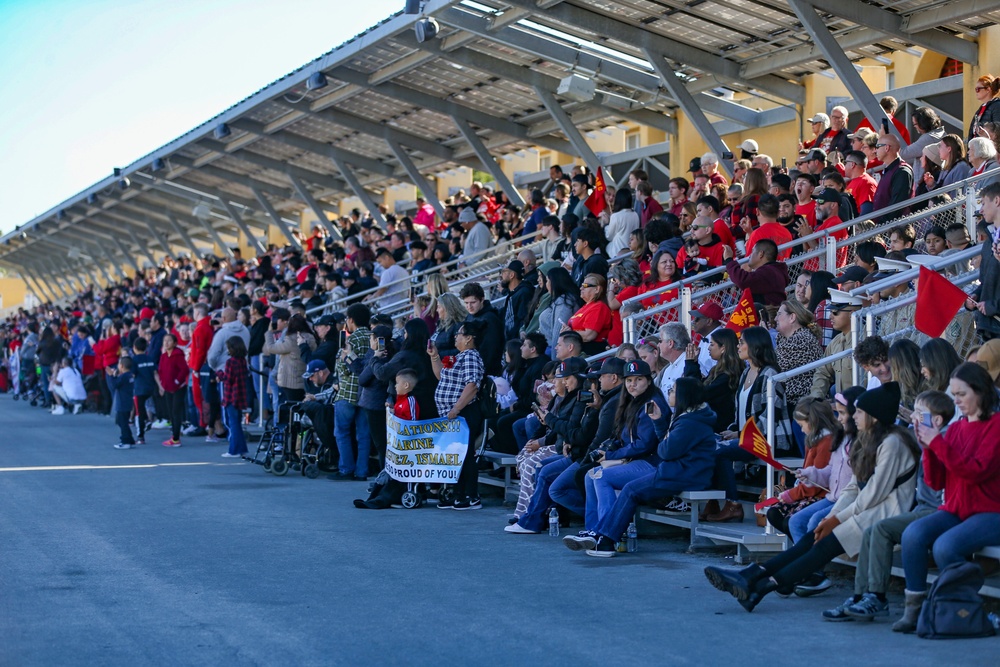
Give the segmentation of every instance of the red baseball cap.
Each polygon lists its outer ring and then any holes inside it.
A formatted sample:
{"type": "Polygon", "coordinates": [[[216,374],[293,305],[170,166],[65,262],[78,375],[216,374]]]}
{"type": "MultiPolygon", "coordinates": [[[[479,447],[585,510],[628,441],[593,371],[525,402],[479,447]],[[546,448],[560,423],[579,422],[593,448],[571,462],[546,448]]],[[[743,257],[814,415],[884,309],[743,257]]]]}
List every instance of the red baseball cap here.
{"type": "Polygon", "coordinates": [[[696,315],[712,320],[719,321],[721,322],[724,318],[724,313],[722,308],[717,302],[711,301],[704,302],[695,309],[691,311],[692,315],[698,314],[696,315]]]}
{"type": "Polygon", "coordinates": [[[152,308],[145,307],[140,310],[139,315],[139,320],[148,319],[152,319],[155,314],[152,308]]]}

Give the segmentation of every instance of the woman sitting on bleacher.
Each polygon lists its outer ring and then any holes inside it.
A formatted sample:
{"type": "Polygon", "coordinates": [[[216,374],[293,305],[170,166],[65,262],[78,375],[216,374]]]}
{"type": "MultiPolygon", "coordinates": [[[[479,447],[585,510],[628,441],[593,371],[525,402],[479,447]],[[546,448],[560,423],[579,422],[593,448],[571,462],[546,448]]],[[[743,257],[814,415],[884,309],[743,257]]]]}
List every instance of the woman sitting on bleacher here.
{"type": "Polygon", "coordinates": [[[1000,546],[1000,401],[988,373],[978,364],[964,363],[955,370],[950,381],[951,395],[964,418],[952,424],[943,435],[934,427],[922,422],[916,428],[919,444],[924,450],[924,476],[931,489],[944,489],[944,504],[934,513],[911,524],[903,534],[902,547],[906,583],[904,621],[906,626],[915,625],[927,588],[927,555],[931,552],[939,569],[964,560],[985,546],[1000,546]]]}
{"type": "Polygon", "coordinates": [[[697,346],[688,346],[683,376],[703,380],[704,400],[716,414],[715,430],[719,433],[735,421],[735,401],[740,379],[747,365],[740,358],[737,350],[739,345],[737,335],[730,329],[720,327],[709,334],[709,354],[714,363],[706,378],[701,377],[697,346]]]}
{"type": "Polygon", "coordinates": [[[809,534],[789,549],[761,565],[755,564],[741,570],[732,570],[710,566],[705,569],[706,576],[715,587],[733,595],[747,611],[752,611],[767,594],[775,590],[792,591],[794,587],[843,553],[851,557],[859,553],[864,530],[881,520],[909,510],[914,500],[919,449],[910,432],[894,425],[900,400],[900,390],[897,383],[891,382],[861,394],[856,403],[855,421],[860,432],[851,454],[853,478],[827,517],[809,534]]]}
{"type": "Polygon", "coordinates": [[[585,529],[594,532],[599,522],[613,507],[617,492],[629,482],[649,474],[654,471],[659,460],[657,453],[658,436],[652,419],[646,411],[646,404],[652,401],[658,406],[662,415],[669,417],[670,411],[661,390],[654,384],[649,366],[644,361],[634,361],[626,363],[624,372],[625,390],[621,393],[612,431],[616,436],[618,442],[598,459],[599,465],[585,476],[586,494],[585,529]]]}
{"type": "Polygon", "coordinates": [[[686,491],[706,490],[711,485],[716,438],[713,428],[716,416],[704,401],[704,394],[700,381],[682,376],[668,392],[667,401],[673,412],[673,419],[663,412],[655,401],[651,403],[649,415],[659,436],[667,435],[658,445],[657,454],[659,461],[656,470],[626,484],[608,512],[604,513],[591,535],[568,536],[562,541],[572,550],[586,549],[587,556],[610,557],[615,555],[614,545],[634,518],[638,504],[671,497],[686,491]],[[669,425],[669,432],[664,433],[669,425]]]}

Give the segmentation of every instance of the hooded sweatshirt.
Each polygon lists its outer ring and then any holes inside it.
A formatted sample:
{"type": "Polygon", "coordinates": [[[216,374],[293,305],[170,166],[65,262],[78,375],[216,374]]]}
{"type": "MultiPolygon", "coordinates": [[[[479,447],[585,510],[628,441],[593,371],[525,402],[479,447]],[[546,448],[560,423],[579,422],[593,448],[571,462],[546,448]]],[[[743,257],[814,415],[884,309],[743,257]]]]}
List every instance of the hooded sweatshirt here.
{"type": "Polygon", "coordinates": [[[230,357],[226,344],[229,339],[235,336],[241,338],[246,346],[249,348],[250,332],[238,319],[224,324],[217,330],[213,338],[207,354],[207,362],[213,371],[221,371],[225,369],[226,363],[230,357]]]}

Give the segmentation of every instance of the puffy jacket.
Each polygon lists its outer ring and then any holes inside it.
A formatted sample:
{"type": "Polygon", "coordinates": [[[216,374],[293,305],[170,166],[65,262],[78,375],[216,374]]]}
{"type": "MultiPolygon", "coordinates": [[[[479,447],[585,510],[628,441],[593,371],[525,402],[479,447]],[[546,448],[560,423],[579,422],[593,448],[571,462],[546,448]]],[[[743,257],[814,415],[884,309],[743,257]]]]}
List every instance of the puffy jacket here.
{"type": "MultiPolygon", "coordinates": [[[[289,389],[304,389],[304,381],[302,376],[305,371],[306,364],[301,357],[299,346],[296,340],[297,334],[286,334],[281,341],[274,341],[275,332],[269,328],[265,335],[265,343],[262,350],[263,353],[277,355],[277,363],[276,380],[279,387],[289,389]]],[[[306,345],[310,350],[314,350],[316,346],[315,337],[310,333],[302,333],[306,345]]]]}
{"type": "Polygon", "coordinates": [[[545,445],[556,445],[558,454],[562,454],[562,444],[569,444],[571,448],[571,458],[578,459],[590,441],[590,437],[585,428],[584,416],[587,410],[586,403],[577,400],[580,391],[574,391],[566,397],[555,412],[551,412],[546,418],[546,426],[548,430],[545,441],[545,445]]]}
{"type": "MultiPolygon", "coordinates": [[[[644,459],[655,465],[660,461],[657,451],[657,445],[659,441],[656,426],[644,409],[640,409],[636,425],[631,429],[623,427],[620,437],[622,446],[606,453],[605,458],[609,460],[622,459],[644,459]]],[[[662,393],[656,389],[651,400],[657,404],[661,413],[661,422],[667,419],[671,412],[662,393]]]]}
{"type": "Polygon", "coordinates": [[[657,449],[657,455],[661,460],[657,467],[655,481],[656,485],[667,485],[685,490],[704,490],[711,487],[714,468],[717,437],[714,431],[717,416],[712,409],[704,405],[700,408],[675,415],[671,422],[667,436],[660,443],[657,449]]]}

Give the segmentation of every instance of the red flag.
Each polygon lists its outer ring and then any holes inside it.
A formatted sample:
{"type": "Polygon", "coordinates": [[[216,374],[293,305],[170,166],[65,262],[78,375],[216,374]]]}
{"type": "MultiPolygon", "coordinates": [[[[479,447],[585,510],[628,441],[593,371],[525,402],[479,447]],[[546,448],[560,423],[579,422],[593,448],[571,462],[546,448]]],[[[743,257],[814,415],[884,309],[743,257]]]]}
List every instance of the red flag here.
{"type": "Polygon", "coordinates": [[[740,434],[739,443],[739,447],[749,452],[759,459],[770,465],[779,469],[784,469],[784,466],[773,458],[773,454],[769,444],[766,439],[757,426],[754,418],[750,417],[746,423],[740,434]]]}
{"type": "Polygon", "coordinates": [[[597,168],[595,175],[595,188],[585,202],[585,206],[593,213],[595,217],[600,215],[606,209],[607,205],[605,200],[606,186],[603,177],[601,168],[597,168]]]}
{"type": "Polygon", "coordinates": [[[726,327],[738,333],[751,326],[757,326],[760,322],[759,317],[751,293],[749,289],[745,289],[735,309],[732,313],[726,327]]]}
{"type": "Polygon", "coordinates": [[[915,314],[915,328],[931,337],[939,337],[968,298],[967,294],[935,271],[921,265],[919,276],[915,314]]]}

